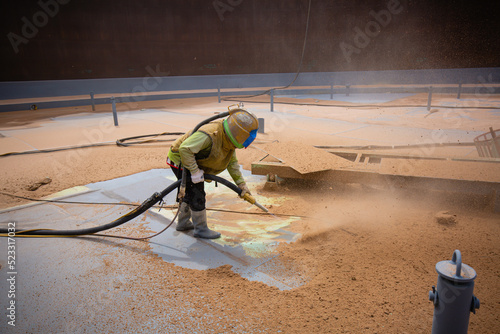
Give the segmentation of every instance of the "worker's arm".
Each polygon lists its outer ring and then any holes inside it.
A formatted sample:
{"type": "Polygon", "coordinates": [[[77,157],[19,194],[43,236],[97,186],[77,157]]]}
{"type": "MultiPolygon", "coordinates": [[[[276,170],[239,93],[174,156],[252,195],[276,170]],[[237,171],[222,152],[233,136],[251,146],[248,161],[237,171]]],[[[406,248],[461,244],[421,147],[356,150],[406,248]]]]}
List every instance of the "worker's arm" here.
{"type": "Polygon", "coordinates": [[[239,163],[238,162],[235,151],[232,156],[227,167],[227,169],[230,175],[234,181],[237,185],[244,183],[245,183],[245,181],[241,172],[239,163]]]}
{"type": "Polygon", "coordinates": [[[251,196],[251,193],[244,179],[240,169],[240,166],[237,159],[236,154],[234,151],[232,158],[231,158],[229,163],[227,169],[234,181],[242,191],[240,195],[242,197],[244,197],[246,193],[250,194],[251,196]]]}
{"type": "Polygon", "coordinates": [[[211,144],[211,140],[209,136],[202,132],[196,132],[189,137],[180,145],[179,150],[182,165],[189,170],[191,174],[195,174],[199,172],[199,168],[194,155],[204,150],[210,150],[211,144]]]}

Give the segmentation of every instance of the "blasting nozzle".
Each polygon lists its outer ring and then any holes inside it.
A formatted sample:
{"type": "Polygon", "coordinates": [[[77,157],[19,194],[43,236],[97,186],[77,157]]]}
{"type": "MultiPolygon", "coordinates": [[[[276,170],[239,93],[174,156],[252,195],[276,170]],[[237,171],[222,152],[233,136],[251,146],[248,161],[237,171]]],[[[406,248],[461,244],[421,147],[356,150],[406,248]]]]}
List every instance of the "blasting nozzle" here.
{"type": "Polygon", "coordinates": [[[252,196],[248,193],[246,193],[243,197],[243,199],[251,204],[255,205],[263,211],[267,213],[269,212],[269,210],[257,202],[253,196],[252,196]]]}

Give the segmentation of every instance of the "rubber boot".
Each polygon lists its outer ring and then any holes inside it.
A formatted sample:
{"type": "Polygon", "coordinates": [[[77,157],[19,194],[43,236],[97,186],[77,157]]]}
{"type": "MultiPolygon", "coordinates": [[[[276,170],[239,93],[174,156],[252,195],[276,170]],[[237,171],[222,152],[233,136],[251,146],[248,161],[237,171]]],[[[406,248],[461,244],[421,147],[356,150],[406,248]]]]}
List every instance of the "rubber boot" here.
{"type": "Polygon", "coordinates": [[[192,211],[192,215],[194,226],[194,237],[200,238],[211,239],[215,239],[220,237],[221,235],[220,233],[209,229],[207,225],[207,220],[206,209],[200,211],[192,211]]]}
{"type": "Polygon", "coordinates": [[[193,223],[190,221],[191,215],[191,209],[190,209],[188,204],[184,202],[182,202],[179,209],[178,220],[176,227],[177,232],[178,231],[185,231],[193,229],[194,227],[193,223]]]}

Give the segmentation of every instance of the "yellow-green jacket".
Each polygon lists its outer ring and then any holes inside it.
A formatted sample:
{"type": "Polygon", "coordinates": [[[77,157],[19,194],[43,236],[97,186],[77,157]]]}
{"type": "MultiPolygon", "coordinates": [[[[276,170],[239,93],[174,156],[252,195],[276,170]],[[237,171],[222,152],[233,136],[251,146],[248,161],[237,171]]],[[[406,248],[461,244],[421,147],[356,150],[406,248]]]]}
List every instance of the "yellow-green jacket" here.
{"type": "Polygon", "coordinates": [[[227,169],[236,184],[245,182],[240,170],[239,164],[235,152],[236,147],[231,142],[224,131],[222,120],[203,125],[198,131],[191,135],[191,131],[178,138],[172,145],[167,156],[175,165],[181,165],[189,170],[192,174],[196,173],[201,169],[207,174],[211,174],[215,175],[227,169]]]}

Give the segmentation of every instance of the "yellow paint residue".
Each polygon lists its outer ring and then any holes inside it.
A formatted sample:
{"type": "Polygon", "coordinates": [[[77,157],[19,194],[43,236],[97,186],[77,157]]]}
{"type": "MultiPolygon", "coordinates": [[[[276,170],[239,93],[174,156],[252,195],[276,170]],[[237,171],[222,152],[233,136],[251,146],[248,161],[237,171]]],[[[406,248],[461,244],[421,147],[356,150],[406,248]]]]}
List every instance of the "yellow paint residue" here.
{"type": "MultiPolygon", "coordinates": [[[[301,236],[286,229],[293,223],[301,218],[295,217],[289,217],[283,218],[270,215],[254,215],[245,213],[260,212],[256,207],[241,199],[235,192],[220,184],[216,187],[215,182],[205,183],[205,191],[207,195],[207,218],[209,227],[221,233],[221,238],[211,241],[222,246],[235,247],[242,247],[246,255],[255,258],[265,257],[272,253],[279,243],[295,241],[301,236]]],[[[257,184],[262,181],[252,174],[244,178],[253,195],[260,205],[278,207],[286,201],[287,197],[280,197],[268,198],[257,194],[257,184]]],[[[218,176],[231,180],[227,171],[218,176]]],[[[159,213],[170,219],[173,217],[170,213],[159,213]]]]}
{"type": "Polygon", "coordinates": [[[85,186],[74,186],[76,187],[69,188],[44,197],[44,199],[52,199],[74,195],[81,193],[83,193],[91,190],[91,189],[85,186]]]}

